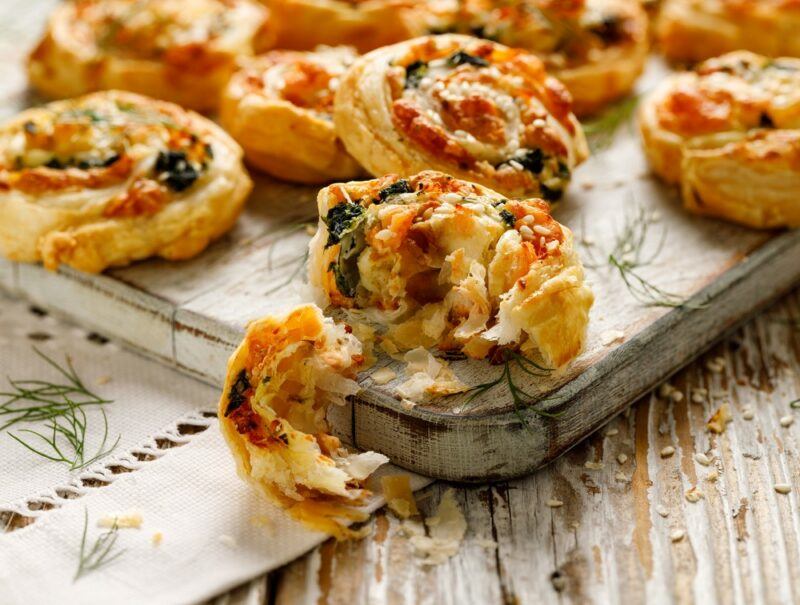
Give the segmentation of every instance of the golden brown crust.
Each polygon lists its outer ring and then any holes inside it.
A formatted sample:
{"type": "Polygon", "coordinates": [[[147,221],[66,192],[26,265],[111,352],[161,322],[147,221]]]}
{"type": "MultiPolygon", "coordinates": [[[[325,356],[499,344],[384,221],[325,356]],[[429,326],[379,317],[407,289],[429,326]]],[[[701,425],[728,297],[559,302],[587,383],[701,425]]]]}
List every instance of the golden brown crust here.
{"type": "Polygon", "coordinates": [[[419,4],[421,0],[263,0],[269,6],[278,28],[275,47],[296,50],[311,50],[320,45],[336,46],[343,45],[352,46],[362,53],[423,34],[423,26],[413,19],[409,9],[419,4]]]}
{"type": "Polygon", "coordinates": [[[800,56],[800,3],[796,0],[664,0],[657,27],[657,36],[660,47],[669,60],[695,62],[732,51],[743,49],[769,56],[800,56]]]}
{"type": "Polygon", "coordinates": [[[122,89],[174,102],[201,112],[217,108],[220,92],[232,73],[238,56],[251,55],[270,46],[275,37],[269,25],[267,9],[251,0],[76,0],[60,4],[51,15],[45,35],[29,57],[28,70],[30,81],[39,91],[51,98],[69,98],[97,90],[122,89]]]}
{"type": "Polygon", "coordinates": [[[574,112],[580,116],[596,112],[612,101],[629,93],[645,65],[648,48],[648,18],[640,4],[629,0],[576,0],[568,2],[555,2],[548,0],[443,0],[426,4],[420,11],[431,31],[447,31],[481,36],[513,48],[519,48],[535,54],[544,61],[547,71],[563,82],[572,94],[574,112]]]}
{"type": "Polygon", "coordinates": [[[512,197],[541,196],[553,202],[561,197],[575,166],[585,159],[588,152],[581,128],[571,111],[570,95],[558,81],[547,75],[540,60],[533,55],[484,40],[454,34],[419,38],[374,51],[358,59],[342,80],[335,99],[334,116],[336,128],[348,151],[373,175],[392,173],[408,175],[430,168],[485,185],[512,197]]]}
{"type": "Polygon", "coordinates": [[[9,259],[27,262],[41,261],[52,270],[63,264],[91,273],[155,255],[180,260],[196,255],[235,223],[252,185],[242,165],[240,148],[226,133],[205,118],[172,105],[125,92],[108,91],[27,110],[0,128],[0,249],[9,259]]]}
{"type": "Polygon", "coordinates": [[[405,180],[393,175],[374,180],[331,185],[320,192],[318,199],[321,222],[311,246],[310,281],[317,291],[320,304],[366,313],[378,323],[390,326],[385,336],[399,349],[408,350],[419,346],[462,351],[473,358],[484,358],[500,347],[518,348],[555,368],[564,365],[581,351],[593,296],[583,281],[583,270],[572,244],[572,233],[553,219],[544,200],[510,200],[482,186],[428,170],[405,180]]]}
{"type": "Polygon", "coordinates": [[[373,469],[386,461],[385,457],[371,453],[356,456],[368,468],[354,473],[351,457],[336,438],[326,433],[325,409],[333,403],[343,403],[344,397],[359,390],[352,378],[365,367],[361,344],[342,326],[324,318],[320,309],[312,305],[301,305],[283,316],[268,316],[251,323],[242,342],[229,360],[226,378],[219,404],[220,428],[234,456],[239,474],[265,495],[316,531],[325,531],[340,537],[350,537],[356,534],[346,528],[346,521],[363,520],[367,515],[358,509],[369,494],[362,483],[373,469]]]}
{"type": "Polygon", "coordinates": [[[741,51],[703,62],[695,71],[674,75],[661,84],[640,106],[639,123],[647,155],[654,172],[669,183],[681,183],[685,205],[694,212],[722,217],[754,227],[767,228],[796,224],[800,205],[789,201],[800,193],[797,187],[796,135],[800,126],[800,60],[787,58],[770,59],[741,51]]]}
{"type": "Polygon", "coordinates": [[[363,170],[345,150],[335,131],[333,123],[333,99],[337,83],[357,55],[347,46],[333,49],[321,49],[316,52],[274,51],[249,61],[234,75],[223,93],[220,114],[220,123],[244,148],[246,160],[254,166],[276,177],[303,183],[322,183],[338,179],[350,179],[363,175],[363,170]]]}

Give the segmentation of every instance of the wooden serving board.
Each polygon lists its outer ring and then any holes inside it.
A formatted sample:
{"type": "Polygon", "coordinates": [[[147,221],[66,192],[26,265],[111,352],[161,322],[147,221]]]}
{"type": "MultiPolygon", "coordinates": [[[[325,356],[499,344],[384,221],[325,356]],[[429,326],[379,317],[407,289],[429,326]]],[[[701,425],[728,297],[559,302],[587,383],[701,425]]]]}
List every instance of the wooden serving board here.
{"type": "MultiPolygon", "coordinates": [[[[622,128],[613,146],[579,168],[568,195],[553,214],[576,232],[584,260],[600,261],[586,273],[596,295],[585,352],[562,372],[537,379],[517,371],[514,381],[534,398],[529,405],[516,410],[507,387],[500,385],[469,402],[466,394],[408,408],[394,393],[403,378],[402,363],[383,357],[374,369],[388,365],[397,371],[398,380],[376,387],[367,374],[362,378],[363,391],[354,403],[332,412],[330,418],[336,433],[359,447],[383,452],[400,465],[429,476],[453,480],[483,482],[529,473],[571,447],[704,350],[721,335],[800,281],[800,232],[762,233],[684,214],[675,193],[652,179],[632,128],[622,128]],[[603,262],[626,218],[641,209],[658,220],[651,225],[645,253],[655,259],[638,273],[663,289],[687,297],[689,305],[679,308],[647,307],[630,294],[621,277],[603,262]],[[609,334],[621,332],[625,339],[610,342],[609,334]],[[559,413],[554,419],[540,416],[540,410],[559,413]]],[[[244,215],[234,230],[196,259],[179,263],[152,260],[94,277],[64,268],[55,274],[36,266],[0,261],[0,287],[214,384],[221,384],[228,355],[239,342],[248,321],[286,308],[304,299],[305,252],[310,236],[304,225],[315,222],[315,189],[290,185],[257,177],[257,186],[244,215]]],[[[27,44],[0,45],[6,76],[1,114],[8,116],[30,103],[18,63],[27,44]]],[[[501,368],[475,361],[454,361],[451,367],[468,386],[484,383],[500,374],[501,368]]],[[[666,72],[655,59],[641,85],[644,90],[666,72]]],[[[38,28],[25,27],[14,34],[33,42],[38,28]]]]}

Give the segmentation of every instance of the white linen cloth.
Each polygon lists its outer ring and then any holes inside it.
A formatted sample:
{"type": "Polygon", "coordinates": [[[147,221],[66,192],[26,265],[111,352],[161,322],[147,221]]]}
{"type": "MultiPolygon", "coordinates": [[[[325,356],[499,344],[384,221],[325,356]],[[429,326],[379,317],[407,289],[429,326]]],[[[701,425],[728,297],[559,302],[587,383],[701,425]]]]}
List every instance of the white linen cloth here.
{"type": "MultiPolygon", "coordinates": [[[[199,412],[214,409],[218,391],[110,344],[99,345],[87,340],[85,332],[30,313],[23,304],[0,297],[0,373],[16,378],[53,377],[30,347],[29,334],[49,334],[52,338],[38,342],[50,356],[60,361],[69,350],[77,371],[87,385],[115,402],[106,406],[111,436],[122,435],[118,449],[87,471],[68,472],[65,466],[43,460],[0,432],[0,510],[15,510],[37,517],[35,523],[0,535],[0,601],[3,605],[50,603],[192,603],[208,599],[249,579],[293,560],[324,540],[326,535],[308,530],[259,495],[236,475],[234,462],[219,431],[216,419],[203,417],[199,412]],[[115,550],[124,553],[111,563],[74,581],[85,514],[89,513],[88,544],[105,530],[96,526],[99,519],[132,510],[142,513],[142,528],[119,529],[115,550]],[[203,433],[180,438],[174,426],[187,417],[192,424],[210,426],[203,433]],[[27,511],[24,502],[44,496],[57,507],[46,511],[27,511]],[[109,486],[82,488],[78,478],[88,476],[111,480],[109,486]],[[186,444],[162,451],[154,448],[156,435],[186,444]],[[132,472],[112,475],[102,468],[114,463],[130,467],[132,472]],[[129,454],[132,450],[159,455],[156,460],[141,462],[129,454]],[[62,499],[57,489],[72,484],[79,497],[62,499]],[[98,378],[111,377],[105,385],[95,385],[98,378]],[[153,541],[157,532],[164,537],[159,545],[153,541]]],[[[88,443],[95,443],[102,433],[102,422],[93,412],[88,443]]],[[[430,481],[412,475],[412,485],[416,490],[430,481]]],[[[377,495],[367,508],[374,510],[383,503],[377,495]]],[[[387,466],[382,473],[402,472],[387,466]]]]}

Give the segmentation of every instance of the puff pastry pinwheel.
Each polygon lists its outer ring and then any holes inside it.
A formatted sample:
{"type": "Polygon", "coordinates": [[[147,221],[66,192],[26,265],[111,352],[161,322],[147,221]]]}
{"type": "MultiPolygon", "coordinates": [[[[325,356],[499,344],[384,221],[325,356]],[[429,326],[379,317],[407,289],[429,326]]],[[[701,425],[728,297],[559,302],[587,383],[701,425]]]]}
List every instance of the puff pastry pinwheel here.
{"type": "Polygon", "coordinates": [[[579,115],[593,114],[612,101],[629,93],[645,65],[648,51],[648,17],[640,3],[632,0],[572,0],[568,2],[552,0],[441,0],[427,5],[429,29],[469,34],[487,38],[505,45],[534,53],[543,60],[548,71],[564,83],[572,95],[574,112],[579,115]]]}
{"type": "Polygon", "coordinates": [[[769,56],[776,57],[783,55],[800,57],[800,3],[796,0],[664,0],[656,27],[658,41],[663,53],[671,60],[678,61],[694,62],[737,50],[747,50],[769,56]]]}
{"type": "Polygon", "coordinates": [[[654,172],[668,182],[681,184],[685,206],[693,212],[727,219],[757,228],[800,226],[800,164],[798,160],[798,137],[800,133],[800,59],[784,58],[769,59],[746,51],[739,51],[701,63],[695,71],[677,74],[664,81],[642,104],[639,110],[639,122],[646,152],[654,172]]]}
{"type": "Polygon", "coordinates": [[[588,155],[585,137],[571,110],[570,96],[561,83],[547,74],[541,61],[529,53],[468,36],[449,34],[423,37],[376,50],[359,58],[341,80],[335,99],[334,112],[335,126],[348,151],[374,176],[390,173],[409,175],[430,168],[479,183],[513,197],[542,197],[551,202],[561,198],[575,166],[588,155]]]}
{"type": "Polygon", "coordinates": [[[233,76],[225,90],[221,104],[220,123],[244,148],[246,160],[254,166],[276,177],[304,183],[321,183],[333,180],[355,178],[364,171],[345,150],[335,131],[333,123],[333,98],[338,81],[357,55],[348,47],[320,48],[317,52],[274,51],[251,60],[233,76]]]}
{"type": "Polygon", "coordinates": [[[51,15],[46,33],[29,58],[28,70],[31,83],[41,92],[51,98],[68,98],[99,90],[122,89],[174,102],[200,112],[216,109],[221,91],[234,71],[237,57],[254,54],[269,47],[274,39],[274,31],[269,27],[268,10],[255,0],[75,0],[61,3],[51,15]]]}
{"type": "Polygon", "coordinates": [[[239,474],[296,518],[316,529],[341,537],[354,535],[346,527],[347,521],[364,520],[367,515],[358,509],[369,493],[364,487],[365,478],[389,459],[377,453],[349,454],[337,438],[329,434],[325,418],[326,410],[330,405],[344,403],[344,398],[357,392],[356,373],[364,368],[362,345],[344,324],[336,324],[312,304],[295,308],[284,317],[272,316],[251,323],[243,341],[230,359],[224,388],[219,407],[220,427],[236,460],[239,474]]]}
{"type": "Polygon", "coordinates": [[[423,24],[416,19],[410,9],[420,4],[425,0],[261,0],[269,6],[277,27],[277,37],[276,48],[299,50],[310,50],[319,45],[337,46],[342,45],[354,46],[361,53],[425,33],[423,24]]]}
{"type": "Polygon", "coordinates": [[[546,202],[536,199],[510,200],[478,184],[469,183],[438,172],[426,171],[407,179],[389,175],[375,180],[330,185],[319,193],[320,226],[310,245],[310,282],[321,306],[331,306],[389,329],[382,336],[400,351],[420,347],[459,351],[479,360],[504,347],[517,348],[529,357],[543,360],[550,367],[563,366],[582,350],[593,294],[586,284],[571,232],[551,217],[546,202]]]}
{"type": "Polygon", "coordinates": [[[51,270],[63,264],[91,273],[154,255],[170,259],[184,259],[196,255],[233,225],[252,186],[243,166],[241,149],[229,136],[209,120],[170,103],[152,100],[132,93],[107,91],[27,110],[0,127],[0,251],[10,259],[28,262],[42,261],[51,270]]]}

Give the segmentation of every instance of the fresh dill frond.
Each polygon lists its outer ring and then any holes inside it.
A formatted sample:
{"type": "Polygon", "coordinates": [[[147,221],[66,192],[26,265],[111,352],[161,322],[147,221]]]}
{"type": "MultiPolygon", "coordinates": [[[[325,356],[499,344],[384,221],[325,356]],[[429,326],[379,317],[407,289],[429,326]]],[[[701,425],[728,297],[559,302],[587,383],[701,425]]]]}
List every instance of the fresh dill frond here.
{"type": "Polygon", "coordinates": [[[614,238],[614,243],[603,262],[593,261],[593,253],[589,252],[590,261],[584,265],[593,270],[607,265],[619,275],[630,294],[641,304],[648,306],[699,309],[708,307],[707,303],[689,303],[685,296],[668,291],[645,278],[639,270],[654,263],[663,250],[667,237],[667,228],[662,228],[658,242],[648,255],[647,250],[650,246],[652,230],[651,225],[655,222],[651,214],[639,204],[633,211],[626,213],[624,225],[614,238]]]}
{"type": "Polygon", "coordinates": [[[283,238],[314,225],[317,217],[307,217],[292,221],[282,226],[274,232],[274,238],[270,243],[268,249],[267,262],[267,266],[270,270],[273,268],[274,252],[277,242],[283,238]]]}
{"type": "Polygon", "coordinates": [[[607,150],[613,143],[617,133],[621,126],[629,122],[640,100],[639,94],[626,98],[610,107],[597,117],[583,124],[583,130],[586,135],[592,153],[597,153],[607,150]]]}
{"type": "Polygon", "coordinates": [[[309,251],[306,249],[303,254],[292,260],[290,264],[295,263],[295,268],[292,272],[285,280],[271,288],[264,293],[264,297],[284,288],[294,281],[307,266],[309,258],[309,251]]]}
{"type": "Polygon", "coordinates": [[[793,409],[800,409],[800,398],[799,398],[789,402],[789,407],[793,409]]]}
{"type": "Polygon", "coordinates": [[[50,420],[71,413],[74,408],[110,404],[113,400],[106,399],[89,390],[75,370],[68,355],[63,366],[34,347],[34,352],[63,377],[66,382],[55,382],[39,380],[16,380],[7,378],[12,390],[0,393],[0,397],[5,399],[0,405],[0,432],[21,422],[38,422],[50,420]]]}
{"type": "Polygon", "coordinates": [[[87,549],[87,539],[89,520],[88,511],[84,508],[84,522],[81,539],[78,565],[73,583],[86,574],[104,567],[125,553],[124,549],[113,552],[118,536],[119,527],[116,521],[109,530],[100,534],[95,540],[91,547],[87,549]]]}
{"type": "Polygon", "coordinates": [[[106,412],[101,408],[104,426],[102,440],[94,454],[87,458],[87,417],[85,411],[79,406],[67,400],[68,406],[67,411],[62,415],[51,418],[46,422],[45,428],[42,432],[31,429],[22,429],[16,434],[9,432],[9,436],[32,452],[51,461],[67,464],[70,470],[76,470],[84,468],[111,453],[119,443],[120,435],[110,447],[106,448],[108,440],[108,424],[106,412]],[[23,434],[31,436],[27,441],[19,435],[23,434]]]}
{"type": "Polygon", "coordinates": [[[503,349],[501,354],[503,368],[501,374],[494,380],[477,385],[471,388],[472,393],[463,405],[468,405],[478,397],[499,385],[505,385],[511,396],[515,413],[520,421],[526,428],[530,428],[527,420],[522,413],[522,409],[529,409],[538,415],[548,418],[556,418],[562,413],[553,413],[531,407],[535,402],[534,397],[526,392],[515,383],[512,366],[529,375],[539,378],[544,378],[550,375],[553,369],[544,367],[527,358],[515,351],[508,349],[503,349]]]}

